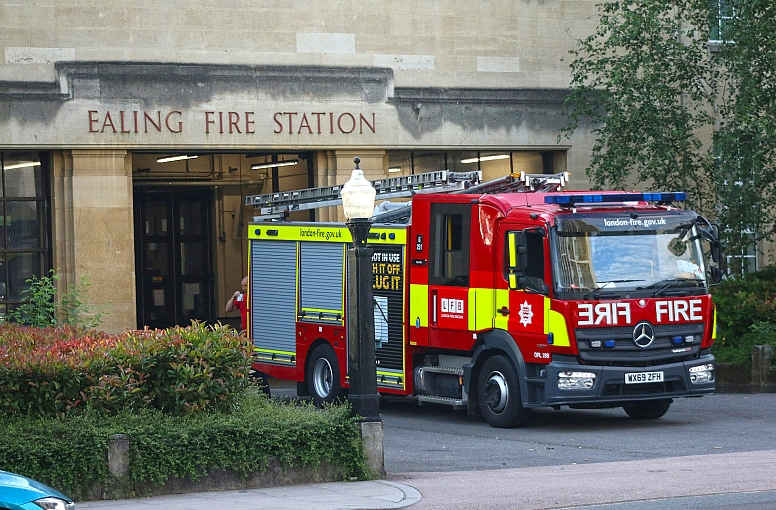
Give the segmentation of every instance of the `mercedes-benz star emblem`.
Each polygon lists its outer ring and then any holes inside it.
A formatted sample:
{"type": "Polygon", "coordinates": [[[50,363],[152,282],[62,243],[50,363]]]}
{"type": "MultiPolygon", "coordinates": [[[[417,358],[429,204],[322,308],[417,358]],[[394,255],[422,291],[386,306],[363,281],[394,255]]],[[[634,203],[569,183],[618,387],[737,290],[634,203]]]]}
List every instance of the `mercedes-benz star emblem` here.
{"type": "Polygon", "coordinates": [[[645,348],[649,347],[655,339],[654,327],[648,322],[644,321],[637,324],[633,331],[633,338],[634,342],[638,347],[645,348]]]}

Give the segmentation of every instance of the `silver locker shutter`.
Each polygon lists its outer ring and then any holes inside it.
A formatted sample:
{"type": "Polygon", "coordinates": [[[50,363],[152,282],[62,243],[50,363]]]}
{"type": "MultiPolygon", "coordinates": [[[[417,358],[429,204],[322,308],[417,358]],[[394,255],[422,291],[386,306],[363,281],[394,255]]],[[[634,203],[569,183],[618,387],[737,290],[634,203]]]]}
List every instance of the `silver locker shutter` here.
{"type": "Polygon", "coordinates": [[[300,247],[301,266],[300,270],[301,286],[301,306],[303,310],[327,310],[343,312],[343,288],[344,248],[342,243],[327,243],[301,242],[300,247]]]}
{"type": "Polygon", "coordinates": [[[252,255],[251,268],[252,291],[250,316],[251,337],[255,346],[260,348],[288,352],[296,352],[296,241],[252,241],[251,251],[252,255]]]}

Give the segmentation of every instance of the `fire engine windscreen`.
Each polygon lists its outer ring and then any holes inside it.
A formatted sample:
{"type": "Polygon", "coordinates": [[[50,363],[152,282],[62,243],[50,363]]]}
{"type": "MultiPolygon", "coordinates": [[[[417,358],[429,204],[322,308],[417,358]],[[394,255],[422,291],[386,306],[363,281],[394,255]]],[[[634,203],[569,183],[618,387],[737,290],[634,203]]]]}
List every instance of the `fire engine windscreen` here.
{"type": "Polygon", "coordinates": [[[556,248],[553,252],[553,272],[556,291],[560,293],[570,293],[578,299],[589,299],[600,292],[625,293],[644,296],[660,295],[667,291],[686,290],[689,294],[706,288],[706,273],[701,242],[694,223],[695,214],[682,211],[665,211],[659,214],[570,214],[559,217],[553,235],[556,248]]]}

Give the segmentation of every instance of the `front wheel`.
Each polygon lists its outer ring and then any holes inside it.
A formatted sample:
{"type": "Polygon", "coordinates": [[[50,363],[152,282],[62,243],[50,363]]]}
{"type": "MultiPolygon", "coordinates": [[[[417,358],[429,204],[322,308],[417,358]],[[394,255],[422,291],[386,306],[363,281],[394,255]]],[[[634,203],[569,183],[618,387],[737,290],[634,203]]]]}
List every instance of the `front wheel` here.
{"type": "Polygon", "coordinates": [[[344,393],[340,385],[340,375],[339,366],[336,355],[332,347],[328,344],[321,344],[315,348],[309,356],[306,378],[308,390],[314,404],[319,406],[325,403],[330,403],[342,397],[344,393]]]}
{"type": "Polygon", "coordinates": [[[669,408],[672,401],[671,399],[663,399],[659,400],[632,402],[623,406],[624,411],[632,418],[637,419],[657,419],[665,415],[669,408]]]}
{"type": "Polygon", "coordinates": [[[498,355],[490,358],[485,361],[479,373],[477,390],[480,410],[487,423],[493,427],[502,428],[518,427],[524,425],[528,417],[529,409],[522,406],[518,378],[515,368],[508,358],[502,355],[498,355]]]}

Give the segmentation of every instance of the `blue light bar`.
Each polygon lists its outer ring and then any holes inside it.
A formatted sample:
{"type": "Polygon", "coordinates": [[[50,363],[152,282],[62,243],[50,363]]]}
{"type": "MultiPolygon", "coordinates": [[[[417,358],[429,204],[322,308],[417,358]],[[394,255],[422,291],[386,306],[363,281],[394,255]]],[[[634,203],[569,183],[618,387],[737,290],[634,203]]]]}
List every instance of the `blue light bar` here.
{"type": "Polygon", "coordinates": [[[614,348],[615,346],[615,340],[606,340],[604,343],[604,345],[608,348],[614,348]]]}
{"type": "Polygon", "coordinates": [[[668,203],[678,201],[686,201],[686,192],[658,192],[654,193],[615,193],[611,194],[593,193],[581,193],[553,195],[544,196],[544,203],[549,204],[565,205],[599,203],[606,203],[644,201],[649,202],[668,203]]]}

